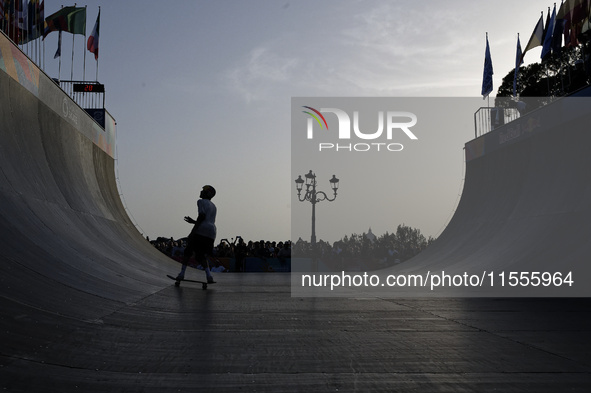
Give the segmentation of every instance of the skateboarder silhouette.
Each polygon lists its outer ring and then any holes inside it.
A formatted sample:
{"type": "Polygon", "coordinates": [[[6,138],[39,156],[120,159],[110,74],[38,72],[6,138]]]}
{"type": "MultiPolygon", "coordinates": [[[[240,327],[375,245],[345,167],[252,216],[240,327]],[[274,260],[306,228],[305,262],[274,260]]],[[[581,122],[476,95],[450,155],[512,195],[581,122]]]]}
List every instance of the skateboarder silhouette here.
{"type": "Polygon", "coordinates": [[[198,212],[198,218],[195,220],[188,216],[183,217],[185,221],[195,225],[188,237],[187,244],[184,253],[181,271],[176,278],[178,281],[184,279],[186,269],[189,260],[194,252],[197,263],[201,264],[205,270],[207,283],[213,283],[215,282],[211,273],[208,261],[208,256],[212,257],[215,239],[217,230],[215,224],[217,209],[215,205],[211,200],[216,194],[216,190],[211,185],[205,185],[200,193],[200,198],[197,202],[198,212]]]}

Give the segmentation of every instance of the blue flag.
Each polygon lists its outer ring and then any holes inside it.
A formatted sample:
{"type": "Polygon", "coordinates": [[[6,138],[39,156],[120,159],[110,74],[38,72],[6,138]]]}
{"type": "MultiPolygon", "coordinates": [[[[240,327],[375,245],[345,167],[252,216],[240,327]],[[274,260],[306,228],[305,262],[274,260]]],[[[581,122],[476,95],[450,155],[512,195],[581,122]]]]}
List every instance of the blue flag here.
{"type": "Polygon", "coordinates": [[[513,89],[513,96],[516,97],[517,95],[517,80],[519,72],[519,68],[522,63],[523,65],[523,56],[520,43],[519,34],[518,35],[517,43],[516,56],[516,61],[514,74],[513,89]]]}
{"type": "Polygon", "coordinates": [[[484,99],[492,92],[493,88],[493,68],[488,39],[488,33],[486,39],[486,46],[484,67],[482,89],[481,93],[484,99]]]}
{"type": "Polygon", "coordinates": [[[543,48],[541,54],[541,58],[544,59],[551,51],[552,47],[552,43],[555,25],[556,15],[556,6],[554,3],[554,9],[548,25],[544,39],[543,48]]]}

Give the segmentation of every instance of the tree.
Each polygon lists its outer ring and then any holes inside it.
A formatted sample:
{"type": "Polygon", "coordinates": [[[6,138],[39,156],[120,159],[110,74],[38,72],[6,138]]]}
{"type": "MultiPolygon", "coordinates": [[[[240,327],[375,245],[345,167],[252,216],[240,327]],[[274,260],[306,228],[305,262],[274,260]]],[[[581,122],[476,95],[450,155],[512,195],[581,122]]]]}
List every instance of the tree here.
{"type": "MultiPolygon", "coordinates": [[[[576,47],[563,48],[559,54],[553,54],[540,63],[534,63],[520,68],[518,73],[517,86],[517,94],[521,97],[541,97],[562,96],[570,93],[588,84],[588,75],[585,69],[582,59],[582,46],[574,46],[576,47]]],[[[504,77],[502,83],[497,92],[497,97],[512,97],[513,93],[513,85],[515,69],[513,69],[504,77]]]]}
{"type": "Polygon", "coordinates": [[[359,262],[373,265],[373,262],[379,261],[382,265],[390,265],[396,260],[402,262],[413,257],[422,251],[436,239],[431,237],[427,238],[417,229],[402,224],[397,227],[396,233],[387,233],[377,238],[374,242],[364,233],[345,236],[339,241],[334,242],[332,246],[327,242],[320,240],[313,246],[308,242],[301,239],[293,244],[292,255],[299,257],[316,257],[334,267],[344,268],[352,266],[359,262]]]}
{"type": "Polygon", "coordinates": [[[403,224],[398,226],[395,237],[398,248],[397,249],[400,261],[404,261],[409,259],[418,254],[434,241],[430,236],[428,240],[424,235],[421,234],[420,230],[412,228],[403,224]]]}

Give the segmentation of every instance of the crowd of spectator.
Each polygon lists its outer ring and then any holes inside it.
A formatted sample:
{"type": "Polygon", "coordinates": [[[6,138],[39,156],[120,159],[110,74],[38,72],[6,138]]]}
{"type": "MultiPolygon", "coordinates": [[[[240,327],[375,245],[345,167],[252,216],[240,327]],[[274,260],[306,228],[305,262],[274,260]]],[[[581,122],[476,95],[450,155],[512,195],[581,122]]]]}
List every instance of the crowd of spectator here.
{"type": "MultiPolygon", "coordinates": [[[[236,262],[236,270],[241,272],[244,259],[248,257],[269,258],[278,258],[281,262],[291,257],[291,241],[267,241],[263,240],[245,242],[240,236],[230,241],[223,238],[214,248],[214,258],[234,258],[236,262]]],[[[159,237],[155,240],[147,239],[153,246],[166,255],[176,260],[182,259],[186,245],[187,238],[183,238],[176,240],[169,238],[159,237]]]]}
{"type": "MultiPolygon", "coordinates": [[[[214,248],[214,259],[232,258],[235,262],[234,267],[237,271],[243,271],[245,258],[253,257],[263,259],[278,258],[281,265],[285,265],[287,259],[292,257],[292,253],[299,258],[316,258],[331,266],[336,266],[344,268],[362,268],[390,266],[407,260],[418,254],[436,239],[430,237],[426,238],[418,229],[412,228],[403,224],[398,226],[395,232],[376,237],[371,233],[353,234],[331,244],[322,240],[312,244],[301,239],[292,244],[290,240],[277,242],[263,240],[246,242],[239,236],[231,241],[223,238],[214,248]]],[[[186,238],[177,239],[160,237],[154,241],[150,241],[158,250],[172,258],[181,261],[186,243],[186,238]]]]}

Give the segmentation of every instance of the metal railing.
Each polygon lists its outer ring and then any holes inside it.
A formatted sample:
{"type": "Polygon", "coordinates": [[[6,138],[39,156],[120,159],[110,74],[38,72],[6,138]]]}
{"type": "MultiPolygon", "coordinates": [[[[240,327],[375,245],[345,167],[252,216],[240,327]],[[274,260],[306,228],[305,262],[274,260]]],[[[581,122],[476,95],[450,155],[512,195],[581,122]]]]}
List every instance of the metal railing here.
{"type": "Polygon", "coordinates": [[[105,105],[105,97],[104,86],[98,82],[76,81],[55,80],[59,85],[78,105],[84,109],[104,109],[105,105]],[[77,91],[80,87],[84,87],[83,91],[77,91]]]}
{"type": "Polygon", "coordinates": [[[480,107],[474,114],[475,136],[476,138],[504,125],[520,117],[519,111],[516,108],[508,107],[480,107]]]}

